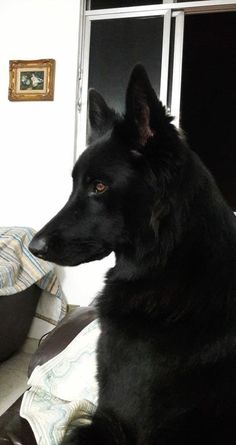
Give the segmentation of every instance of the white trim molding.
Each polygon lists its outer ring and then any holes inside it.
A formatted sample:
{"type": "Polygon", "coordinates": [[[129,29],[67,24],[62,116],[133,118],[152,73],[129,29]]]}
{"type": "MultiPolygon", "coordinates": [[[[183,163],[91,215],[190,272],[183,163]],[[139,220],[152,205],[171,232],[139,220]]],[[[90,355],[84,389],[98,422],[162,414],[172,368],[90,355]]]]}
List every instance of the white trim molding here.
{"type": "Polygon", "coordinates": [[[174,118],[174,123],[178,128],[180,121],[180,104],[181,94],[182,72],[182,67],[184,36],[184,16],[185,18],[184,12],[178,12],[175,19],[176,20],[175,25],[174,55],[172,85],[171,108],[171,113],[174,118]]]}

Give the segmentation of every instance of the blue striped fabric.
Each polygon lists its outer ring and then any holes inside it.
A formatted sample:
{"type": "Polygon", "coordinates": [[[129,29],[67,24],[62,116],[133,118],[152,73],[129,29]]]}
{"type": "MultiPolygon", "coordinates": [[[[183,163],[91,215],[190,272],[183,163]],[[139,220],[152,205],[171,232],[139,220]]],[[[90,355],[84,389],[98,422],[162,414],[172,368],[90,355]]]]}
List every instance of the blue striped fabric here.
{"type": "Polygon", "coordinates": [[[0,228],[0,296],[14,294],[24,290],[35,283],[41,288],[54,295],[60,298],[62,293],[62,291],[52,264],[34,257],[28,249],[28,245],[36,232],[33,229],[24,227],[13,227],[7,228],[0,228]]]}
{"type": "Polygon", "coordinates": [[[23,291],[34,284],[37,284],[42,290],[42,292],[28,336],[38,339],[56,325],[60,319],[64,317],[67,307],[63,292],[57,277],[53,264],[36,258],[29,251],[28,246],[36,231],[30,228],[24,227],[4,227],[0,229],[0,300],[2,295],[6,296],[23,291]]]}

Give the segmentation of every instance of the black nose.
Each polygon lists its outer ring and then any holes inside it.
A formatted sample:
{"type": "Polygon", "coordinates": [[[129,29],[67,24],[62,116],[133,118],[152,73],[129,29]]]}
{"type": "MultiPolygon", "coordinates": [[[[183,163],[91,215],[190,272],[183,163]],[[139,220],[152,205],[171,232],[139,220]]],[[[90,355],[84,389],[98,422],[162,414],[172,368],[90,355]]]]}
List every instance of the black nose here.
{"type": "Polygon", "coordinates": [[[32,253],[36,256],[42,258],[45,256],[48,250],[48,244],[46,238],[37,238],[37,236],[33,238],[28,247],[31,252],[32,253]]]}

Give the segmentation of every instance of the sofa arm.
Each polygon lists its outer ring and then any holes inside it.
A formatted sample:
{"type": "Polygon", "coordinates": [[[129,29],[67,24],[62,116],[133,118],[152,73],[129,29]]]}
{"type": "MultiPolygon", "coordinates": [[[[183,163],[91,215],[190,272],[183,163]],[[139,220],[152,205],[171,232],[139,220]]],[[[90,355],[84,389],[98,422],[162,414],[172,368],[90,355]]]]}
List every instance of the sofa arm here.
{"type": "Polygon", "coordinates": [[[30,362],[28,370],[28,376],[30,376],[33,370],[37,365],[41,365],[62,351],[75,337],[79,332],[97,317],[96,310],[94,307],[90,306],[91,307],[79,307],[74,310],[66,315],[58,324],[45,338],[39,346],[37,350],[33,355],[30,362]]]}
{"type": "Polygon", "coordinates": [[[0,418],[0,445],[36,445],[35,438],[30,426],[27,421],[19,416],[19,412],[22,399],[22,395],[0,418]]]}

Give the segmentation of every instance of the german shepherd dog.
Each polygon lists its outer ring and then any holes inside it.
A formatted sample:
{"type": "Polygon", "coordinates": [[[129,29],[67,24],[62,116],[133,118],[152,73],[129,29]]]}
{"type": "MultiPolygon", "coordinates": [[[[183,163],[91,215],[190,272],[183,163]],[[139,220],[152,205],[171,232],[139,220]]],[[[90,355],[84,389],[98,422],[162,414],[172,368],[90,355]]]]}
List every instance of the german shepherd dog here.
{"type": "Polygon", "coordinates": [[[120,117],[95,90],[91,90],[89,96],[90,143],[74,166],[72,194],[65,206],[31,241],[30,250],[37,256],[61,265],[72,266],[102,258],[114,251],[117,263],[107,274],[104,289],[98,297],[97,304],[101,333],[97,349],[99,396],[97,411],[89,424],[79,426],[63,440],[66,445],[223,445],[236,444],[236,218],[225,202],[209,172],[172,123],[172,119],[156,96],[145,70],[140,64],[132,70],[127,90],[125,114],[120,117]]]}

